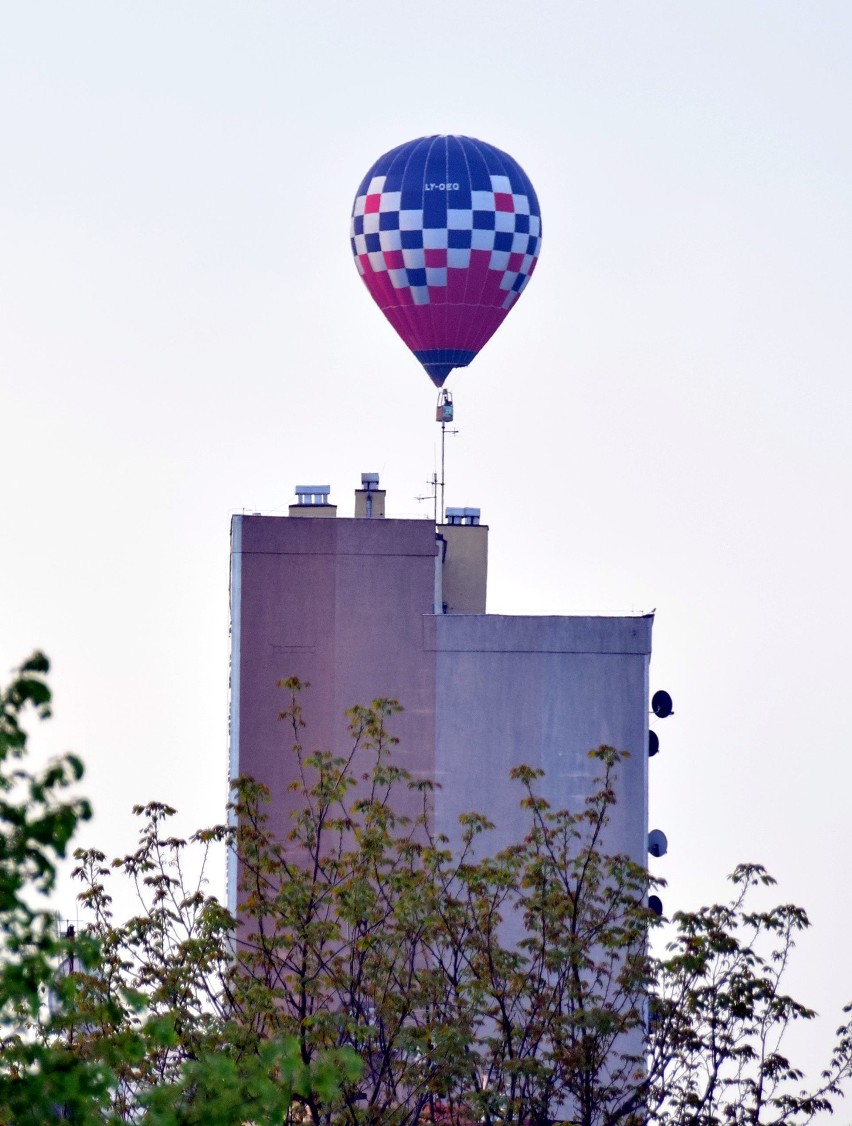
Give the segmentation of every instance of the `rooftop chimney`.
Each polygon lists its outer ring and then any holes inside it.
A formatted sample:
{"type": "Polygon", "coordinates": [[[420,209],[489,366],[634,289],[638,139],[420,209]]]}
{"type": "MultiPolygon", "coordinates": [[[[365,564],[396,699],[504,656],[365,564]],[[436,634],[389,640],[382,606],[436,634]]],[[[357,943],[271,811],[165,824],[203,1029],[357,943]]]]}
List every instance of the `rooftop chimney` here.
{"type": "Polygon", "coordinates": [[[361,488],[355,490],[355,518],[383,518],[385,514],[385,503],[386,491],[379,488],[379,473],[361,473],[361,488]]]}
{"type": "Polygon", "coordinates": [[[330,485],[296,485],[295,490],[297,502],[289,506],[289,515],[300,517],[336,517],[337,506],[329,503],[330,485]]]}
{"type": "Polygon", "coordinates": [[[446,522],[437,529],[445,544],[439,543],[438,565],[441,569],[441,595],[445,614],[484,614],[486,609],[488,525],[480,525],[480,509],[471,507],[459,508],[447,507],[446,522]]]}

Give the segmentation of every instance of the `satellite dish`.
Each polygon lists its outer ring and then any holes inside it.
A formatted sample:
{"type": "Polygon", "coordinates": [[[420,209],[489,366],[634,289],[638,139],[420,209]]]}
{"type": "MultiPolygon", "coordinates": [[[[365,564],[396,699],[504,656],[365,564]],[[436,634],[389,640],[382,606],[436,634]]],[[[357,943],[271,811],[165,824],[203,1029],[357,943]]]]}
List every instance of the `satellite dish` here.
{"type": "Polygon", "coordinates": [[[655,895],[649,895],[647,902],[648,909],[653,912],[656,916],[661,917],[663,913],[663,906],[659,897],[655,895]]]}
{"type": "Polygon", "coordinates": [[[650,855],[658,858],[666,855],[668,848],[667,838],[664,832],[658,829],[654,829],[649,833],[648,842],[648,850],[650,855]]]}
{"type": "Polygon", "coordinates": [[[654,757],[659,751],[659,739],[657,735],[654,731],[649,731],[648,736],[648,757],[654,757]]]}
{"type": "Polygon", "coordinates": [[[663,690],[659,690],[653,696],[651,702],[652,712],[659,718],[666,718],[673,714],[673,704],[671,696],[663,690]]]}

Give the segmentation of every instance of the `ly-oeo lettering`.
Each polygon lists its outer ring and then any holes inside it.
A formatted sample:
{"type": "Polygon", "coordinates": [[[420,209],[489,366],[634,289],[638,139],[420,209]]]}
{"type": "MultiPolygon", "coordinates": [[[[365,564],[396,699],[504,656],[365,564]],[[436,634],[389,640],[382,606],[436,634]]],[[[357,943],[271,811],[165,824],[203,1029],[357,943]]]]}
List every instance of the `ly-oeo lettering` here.
{"type": "Polygon", "coordinates": [[[459,182],[437,183],[431,182],[424,185],[424,191],[450,191],[459,190],[460,186],[459,182]]]}

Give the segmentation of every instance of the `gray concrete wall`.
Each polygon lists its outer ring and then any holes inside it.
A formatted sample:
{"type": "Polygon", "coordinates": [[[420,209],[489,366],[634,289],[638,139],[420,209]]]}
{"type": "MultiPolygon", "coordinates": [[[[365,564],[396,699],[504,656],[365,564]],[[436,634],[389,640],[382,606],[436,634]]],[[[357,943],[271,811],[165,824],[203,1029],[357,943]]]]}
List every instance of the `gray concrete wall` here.
{"type": "MultiPolygon", "coordinates": [[[[477,850],[493,853],[522,839],[528,828],[527,814],[519,808],[522,789],[507,778],[512,767],[524,763],[546,771],[537,786],[552,807],[581,812],[587,797],[594,791],[600,764],[587,753],[604,743],[630,755],[620,767],[615,804],[601,844],[610,853],[626,853],[638,864],[647,865],[648,781],[648,677],[653,617],[511,617],[499,615],[448,616],[426,619],[425,638],[436,654],[435,780],[441,785],[435,799],[435,827],[457,849],[462,836],[457,817],[464,812],[479,811],[495,824],[495,831],[478,839],[477,850]]],[[[503,939],[514,943],[523,939],[522,921],[511,915],[503,920],[503,939]]],[[[618,1043],[621,1052],[641,1055],[643,1036],[638,1029],[618,1043]]],[[[575,1117],[574,1107],[565,1103],[558,1116],[567,1122],[575,1117]]]]}
{"type": "Polygon", "coordinates": [[[614,852],[626,852],[639,863],[646,864],[648,687],[652,618],[526,617],[474,615],[432,618],[427,621],[427,643],[437,651],[435,777],[442,787],[436,803],[436,828],[454,842],[459,840],[458,815],[473,810],[486,814],[498,827],[489,844],[496,849],[517,840],[526,822],[518,808],[519,786],[508,782],[511,767],[523,763],[545,770],[542,791],[553,806],[580,810],[591,791],[600,765],[587,757],[590,750],[606,743],[630,755],[621,770],[606,846],[614,852]]]}

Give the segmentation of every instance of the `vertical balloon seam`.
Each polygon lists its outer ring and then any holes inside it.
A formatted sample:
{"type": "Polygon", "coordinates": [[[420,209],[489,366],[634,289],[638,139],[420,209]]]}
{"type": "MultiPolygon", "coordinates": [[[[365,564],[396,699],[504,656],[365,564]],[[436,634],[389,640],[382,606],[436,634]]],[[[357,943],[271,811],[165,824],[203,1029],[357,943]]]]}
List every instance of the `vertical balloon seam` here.
{"type": "MultiPolygon", "coordinates": [[[[405,303],[400,296],[400,309],[401,319],[408,328],[409,340],[402,337],[403,341],[412,352],[418,349],[413,345],[419,344],[419,320],[410,285],[408,288],[408,299],[405,303]]],[[[404,151],[400,154],[404,161],[400,179],[400,192],[407,179],[408,169],[415,154],[426,139],[422,138],[403,147],[404,151]]],[[[425,267],[425,252],[421,249],[425,267]]]]}
{"type": "MultiPolygon", "coordinates": [[[[536,215],[538,219],[537,250],[535,255],[530,264],[521,287],[518,291],[518,299],[526,287],[532,274],[536,269],[541,250],[543,226],[541,215],[541,207],[533,185],[523,168],[518,165],[530,205],[530,215],[534,204],[536,215]]],[[[517,303],[517,297],[512,306],[517,303]]]]}
{"type": "MultiPolygon", "coordinates": [[[[418,325],[417,341],[418,345],[417,351],[431,353],[435,350],[433,346],[436,334],[436,322],[439,316],[438,303],[432,299],[433,295],[427,281],[426,290],[426,305],[416,306],[413,313],[418,325]]],[[[426,233],[428,229],[426,215],[427,208],[426,191],[428,172],[435,147],[440,147],[443,137],[436,134],[422,139],[422,144],[427,147],[423,160],[423,172],[420,189],[420,207],[422,219],[421,228],[423,247],[424,270],[428,271],[427,262],[426,233]]],[[[435,374],[424,361],[419,361],[429,377],[435,382],[435,374]]]]}
{"type": "MultiPolygon", "coordinates": [[[[505,174],[507,170],[507,162],[513,166],[519,183],[527,198],[530,216],[534,214],[538,221],[537,248],[536,254],[532,261],[514,301],[507,307],[501,309],[500,325],[505,320],[508,313],[515,305],[537,263],[541,246],[541,211],[537,196],[530,180],[522,166],[512,157],[501,150],[495,150],[497,161],[505,174]]],[[[507,176],[511,185],[512,177],[507,176]]],[[[510,260],[514,251],[510,250],[510,260]]]]}
{"type": "MultiPolygon", "coordinates": [[[[494,239],[492,244],[493,248],[489,251],[487,267],[482,274],[481,289],[477,306],[479,315],[477,327],[481,336],[483,329],[483,322],[490,322],[494,314],[490,311],[494,308],[491,293],[493,282],[491,260],[495,252],[497,230],[496,225],[497,219],[496,198],[493,203],[494,211],[494,239]]],[[[492,195],[496,195],[493,182],[495,176],[505,172],[500,156],[500,151],[492,146],[488,146],[483,152],[483,157],[492,191],[492,195]]],[[[498,322],[495,331],[503,317],[498,313],[498,322]]],[[[482,347],[489,341],[483,340],[482,347]]],[[[489,340],[493,332],[488,334],[489,340]]]]}
{"type": "MultiPolygon", "coordinates": [[[[464,290],[461,301],[456,300],[452,306],[451,321],[454,330],[452,338],[453,344],[456,349],[461,349],[464,342],[464,330],[467,318],[466,311],[468,286],[469,282],[469,270],[464,270],[464,290]]],[[[468,189],[468,195],[470,191],[470,168],[464,143],[468,139],[463,136],[457,136],[453,138],[457,143],[460,155],[460,159],[463,163],[467,175],[468,189]]],[[[449,268],[448,264],[448,286],[449,284],[449,268]]]]}
{"type": "MultiPolygon", "coordinates": [[[[503,177],[508,180],[511,189],[514,188],[513,180],[519,180],[523,188],[523,178],[513,175],[508,175],[515,170],[508,168],[506,162],[503,158],[511,159],[515,167],[520,171],[520,166],[502,150],[496,149],[494,150],[497,167],[501,170],[503,177]]],[[[508,310],[501,305],[499,315],[498,328],[506,318],[508,310]]],[[[495,224],[496,222],[496,200],[495,202],[495,224]]],[[[507,271],[508,269],[508,259],[507,261],[507,271]]]]}
{"type": "MultiPolygon", "coordinates": [[[[471,276],[469,265],[464,277],[465,284],[463,300],[458,319],[459,330],[457,340],[459,348],[464,346],[465,350],[471,351],[469,329],[470,315],[467,311],[469,303],[469,295],[471,276]]],[[[473,178],[465,142],[474,143],[472,138],[460,137],[459,144],[466,169],[469,188],[471,195],[471,216],[473,207],[472,190],[473,178]]]]}
{"type": "MultiPolygon", "coordinates": [[[[420,230],[421,240],[422,268],[425,275],[426,267],[426,241],[425,236],[426,224],[425,213],[426,209],[425,192],[426,176],[432,149],[436,140],[436,136],[432,135],[421,139],[417,148],[422,152],[422,171],[420,191],[420,205],[421,223],[420,230]]],[[[430,344],[429,326],[430,314],[425,311],[431,305],[428,286],[426,286],[426,300],[425,305],[411,304],[411,315],[412,321],[415,326],[415,337],[418,352],[429,350],[430,344]]]]}
{"type": "Polygon", "coordinates": [[[436,310],[440,325],[440,334],[439,339],[453,341],[451,329],[450,303],[448,264],[449,197],[449,186],[451,179],[449,154],[450,138],[447,134],[441,138],[443,145],[443,170],[442,182],[447,186],[444,195],[444,222],[445,232],[443,257],[444,281],[442,300],[438,303],[440,308],[436,310]]]}
{"type": "MultiPolygon", "coordinates": [[[[401,292],[391,282],[393,293],[388,295],[388,303],[386,307],[380,304],[380,307],[403,342],[407,343],[405,337],[401,323],[403,311],[402,299],[397,295],[401,292]]],[[[397,162],[402,154],[400,153],[401,146],[397,146],[397,149],[390,150],[390,158],[384,168],[385,181],[390,177],[397,162]]],[[[387,270],[388,264],[384,256],[383,261],[387,270]]],[[[375,169],[379,161],[372,167],[375,169]]]]}
{"type": "MultiPolygon", "coordinates": [[[[467,293],[469,282],[469,270],[458,267],[450,267],[448,250],[448,296],[446,318],[447,326],[451,328],[449,353],[457,357],[457,361],[452,364],[453,368],[466,366],[473,357],[463,358],[458,354],[471,350],[467,347],[468,341],[466,335],[469,331],[470,313],[467,302],[467,293]],[[464,290],[459,301],[458,297],[450,298],[450,269],[463,269],[464,290]]],[[[455,181],[455,175],[450,176],[450,146],[454,143],[458,148],[459,162],[463,163],[467,178],[466,191],[469,197],[471,189],[469,164],[463,143],[469,138],[458,135],[449,135],[446,141],[447,180],[455,181]]],[[[448,204],[447,228],[449,245],[449,202],[448,204]]]]}
{"type": "MultiPolygon", "coordinates": [[[[385,253],[380,244],[379,252],[382,259],[382,269],[376,269],[369,260],[362,279],[369,292],[403,342],[407,344],[403,329],[399,322],[404,313],[405,307],[390,279],[385,253]],[[379,277],[383,272],[386,276],[388,285],[379,277]]],[[[362,184],[364,196],[369,194],[370,185],[378,173],[378,169],[383,166],[385,180],[402,154],[393,149],[373,164],[367,173],[362,184]]],[[[379,231],[381,234],[381,221],[379,217],[379,231]]],[[[406,323],[406,327],[411,328],[410,324],[406,323]]],[[[398,150],[405,146],[397,146],[398,150]]]]}
{"type": "MultiPolygon", "coordinates": [[[[402,299],[397,295],[401,292],[391,283],[392,292],[388,293],[386,307],[377,302],[403,343],[407,343],[401,322],[403,318],[404,310],[402,299]]],[[[399,146],[394,150],[390,150],[390,154],[384,154],[391,157],[384,166],[383,174],[386,181],[390,177],[397,162],[403,154],[399,151],[403,146],[399,146]]],[[[383,252],[383,262],[386,269],[389,267],[383,252]]],[[[373,167],[374,171],[381,162],[377,161],[373,167]]],[[[379,222],[381,228],[381,218],[379,222]]]]}
{"type": "MultiPolygon", "coordinates": [[[[421,204],[423,216],[424,248],[424,267],[426,258],[425,244],[426,218],[426,201],[425,197],[426,189],[426,181],[432,152],[442,139],[441,135],[432,135],[428,140],[428,147],[424,164],[424,174],[421,189],[421,204]]],[[[424,350],[431,352],[434,341],[434,330],[425,334],[421,346],[424,350]]],[[[427,304],[432,305],[432,311],[428,319],[431,320],[436,316],[437,306],[432,304],[431,295],[427,284],[427,304]]],[[[426,368],[427,373],[432,379],[432,373],[426,368]]],[[[430,323],[429,328],[433,328],[430,323]]]]}
{"type": "MultiPolygon", "coordinates": [[[[367,261],[363,266],[362,280],[370,295],[380,308],[385,312],[382,302],[386,300],[386,294],[382,291],[386,288],[380,285],[378,275],[381,271],[377,270],[370,259],[369,254],[365,254],[367,261]]],[[[360,194],[366,197],[370,194],[370,187],[375,177],[377,161],[368,170],[356,194],[356,205],[360,194]]],[[[379,251],[384,264],[384,252],[379,242],[379,251]]],[[[391,321],[392,327],[399,333],[397,326],[391,321]]]]}
{"type": "MultiPolygon", "coordinates": [[[[488,282],[488,272],[489,266],[479,276],[475,299],[471,303],[475,310],[470,319],[467,326],[467,338],[465,342],[466,348],[471,351],[480,351],[475,346],[481,330],[482,314],[488,282]]],[[[491,165],[491,146],[486,147],[475,139],[471,138],[471,143],[480,160],[489,182],[492,174],[491,165]]],[[[482,346],[487,342],[483,341],[482,346]]]]}

